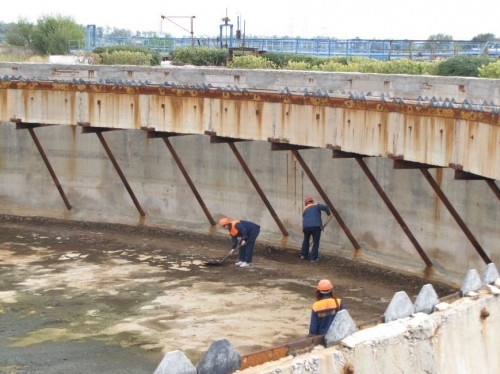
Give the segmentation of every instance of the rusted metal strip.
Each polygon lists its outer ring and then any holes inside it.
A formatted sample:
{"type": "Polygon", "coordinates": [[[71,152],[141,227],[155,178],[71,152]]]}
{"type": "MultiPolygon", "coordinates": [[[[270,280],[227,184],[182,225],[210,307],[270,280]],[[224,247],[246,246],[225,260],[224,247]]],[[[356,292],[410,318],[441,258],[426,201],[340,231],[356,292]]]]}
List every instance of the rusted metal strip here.
{"type": "Polygon", "coordinates": [[[433,265],[432,263],[412,233],[399,213],[386,194],[376,179],[373,174],[367,166],[362,157],[356,157],[355,159],[376,190],[403,230],[406,235],[417,251],[427,266],[430,267],[433,265]]]}
{"type": "Polygon", "coordinates": [[[360,246],[352,234],[340,215],[314,176],[308,166],[303,159],[297,149],[292,149],[291,151],[296,158],[307,175],[330,210],[343,230],[346,235],[349,239],[355,249],[360,249],[360,246]]]}
{"type": "Polygon", "coordinates": [[[189,175],[183,165],[179,157],[168,138],[168,136],[164,136],[163,139],[165,143],[176,163],[186,180],[192,191],[199,203],[209,221],[212,226],[216,226],[216,222],[211,215],[203,200],[197,190],[189,175]]]}
{"type": "Polygon", "coordinates": [[[448,210],[457,223],[474,247],[485,263],[488,264],[492,262],[475,238],[474,236],[465,223],[461,218],[450,202],[445,195],[439,186],[426,168],[421,168],[419,169],[436,193],[448,210]]]}
{"type": "Polygon", "coordinates": [[[494,180],[486,179],[486,182],[498,199],[500,200],[500,190],[498,186],[495,182],[494,180]]]}
{"type": "Polygon", "coordinates": [[[249,178],[257,192],[268,209],[272,216],[282,232],[283,236],[289,236],[289,234],[274,210],[269,201],[250,170],[233,142],[228,142],[228,144],[231,149],[249,178]]]}
{"type": "Polygon", "coordinates": [[[54,171],[41,145],[35,133],[33,128],[27,128],[40,154],[53,180],[66,206],[69,211],[72,207],[62,188],[54,171]]]}
{"type": "Polygon", "coordinates": [[[241,357],[241,365],[239,370],[243,370],[253,366],[264,364],[264,363],[277,360],[287,356],[288,354],[288,345],[284,345],[276,347],[248,354],[241,357]]]}
{"type": "Polygon", "coordinates": [[[294,342],[288,344],[288,355],[293,355],[293,356],[306,353],[311,351],[315,346],[320,345],[326,346],[325,337],[324,335],[319,335],[308,338],[294,342]]]}
{"type": "Polygon", "coordinates": [[[141,216],[145,216],[145,213],[142,208],[129,184],[115,158],[112,152],[104,138],[101,132],[97,130],[95,132],[104,148],[108,156],[116,170],[128,192],[134,203],[141,216]]]}

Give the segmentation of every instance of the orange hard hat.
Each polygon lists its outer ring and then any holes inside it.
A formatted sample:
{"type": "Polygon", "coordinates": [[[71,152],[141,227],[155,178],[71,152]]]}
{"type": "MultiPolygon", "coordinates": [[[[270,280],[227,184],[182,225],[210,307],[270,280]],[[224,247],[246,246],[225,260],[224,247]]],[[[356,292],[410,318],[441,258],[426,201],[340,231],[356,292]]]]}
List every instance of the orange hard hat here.
{"type": "Polygon", "coordinates": [[[317,290],[324,292],[326,291],[327,292],[332,290],[333,289],[333,285],[332,284],[329,280],[324,279],[319,281],[317,286],[317,290]]]}
{"type": "Polygon", "coordinates": [[[223,218],[219,221],[219,225],[223,227],[224,226],[229,224],[232,222],[226,217],[224,218],[223,218]]]}
{"type": "Polygon", "coordinates": [[[306,197],[304,201],[305,203],[306,204],[314,202],[314,200],[310,197],[306,197]]]}

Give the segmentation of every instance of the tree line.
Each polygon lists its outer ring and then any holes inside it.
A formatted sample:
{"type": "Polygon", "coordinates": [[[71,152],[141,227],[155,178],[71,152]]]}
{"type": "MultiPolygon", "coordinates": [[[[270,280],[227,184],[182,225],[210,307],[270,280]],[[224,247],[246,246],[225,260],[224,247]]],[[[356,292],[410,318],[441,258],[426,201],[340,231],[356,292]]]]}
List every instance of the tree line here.
{"type": "MultiPolygon", "coordinates": [[[[7,23],[0,21],[0,43],[16,46],[30,47],[36,53],[42,55],[63,55],[69,53],[69,40],[84,40],[86,33],[86,26],[77,24],[71,16],[53,15],[42,15],[34,24],[21,17],[16,23],[7,23]]],[[[110,38],[121,37],[125,38],[136,37],[143,37],[156,38],[160,36],[154,31],[134,31],[127,29],[112,28],[107,26],[105,27],[96,27],[96,38],[110,38]]],[[[496,37],[494,33],[485,33],[474,36],[471,40],[472,42],[487,41],[500,41],[500,37],[496,37]]],[[[429,36],[428,40],[435,40],[450,41],[454,39],[451,35],[443,34],[434,34],[429,36]]],[[[171,36],[165,35],[166,39],[171,36]]],[[[336,38],[328,37],[332,39],[336,38]]]]}

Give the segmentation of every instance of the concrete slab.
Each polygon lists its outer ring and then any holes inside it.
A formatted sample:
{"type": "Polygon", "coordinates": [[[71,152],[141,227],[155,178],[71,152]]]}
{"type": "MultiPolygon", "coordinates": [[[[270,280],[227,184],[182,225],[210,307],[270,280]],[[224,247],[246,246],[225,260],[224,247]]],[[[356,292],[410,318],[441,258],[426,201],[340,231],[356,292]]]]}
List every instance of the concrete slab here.
{"type": "Polygon", "coordinates": [[[483,285],[487,285],[487,284],[491,285],[495,283],[495,282],[500,276],[496,266],[494,263],[489,263],[491,264],[487,264],[487,267],[483,276],[482,283],[483,285]]]}
{"type": "Polygon", "coordinates": [[[413,304],[405,291],[396,292],[394,296],[384,314],[384,319],[385,323],[386,323],[402,318],[408,317],[413,314],[415,309],[413,304]]]}
{"type": "Polygon", "coordinates": [[[482,286],[482,282],[476,269],[473,269],[469,270],[462,284],[460,291],[462,296],[466,295],[470,292],[474,292],[479,290],[482,286]]]}
{"type": "Polygon", "coordinates": [[[352,318],[347,310],[342,310],[338,312],[325,337],[327,348],[337,343],[346,337],[350,335],[356,331],[356,324],[352,318]]]}
{"type": "Polygon", "coordinates": [[[433,312],[434,306],[438,304],[439,300],[438,296],[436,292],[431,284],[428,284],[423,286],[416,300],[415,305],[415,314],[420,312],[429,314],[433,312]]]}

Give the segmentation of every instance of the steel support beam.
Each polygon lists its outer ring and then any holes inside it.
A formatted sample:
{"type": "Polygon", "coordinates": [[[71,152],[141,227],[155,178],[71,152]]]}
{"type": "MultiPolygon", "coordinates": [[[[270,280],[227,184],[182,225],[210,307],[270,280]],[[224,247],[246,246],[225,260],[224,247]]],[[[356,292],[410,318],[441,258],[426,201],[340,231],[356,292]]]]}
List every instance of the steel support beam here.
{"type": "Polygon", "coordinates": [[[443,192],[440,187],[430,174],[427,168],[421,168],[419,169],[450,213],[462,230],[474,247],[485,263],[488,264],[492,262],[475,238],[474,236],[465,223],[461,218],[443,192]]]}
{"type": "Polygon", "coordinates": [[[49,125],[35,124],[31,124],[23,123],[15,119],[11,119],[11,121],[16,123],[16,129],[28,129],[29,132],[43,160],[59,192],[59,193],[63,200],[67,209],[71,211],[72,207],[62,187],[59,182],[57,177],[37,137],[33,128],[47,126],[49,125]]]}
{"type": "Polygon", "coordinates": [[[355,157],[355,159],[376,190],[403,230],[406,235],[417,251],[422,259],[425,263],[427,267],[431,267],[433,265],[432,263],[410,230],[403,219],[382,188],[364,161],[362,157],[355,157]]]}
{"type": "Polygon", "coordinates": [[[211,214],[197,190],[189,175],[183,165],[180,159],[167,136],[162,137],[162,138],[170,152],[176,163],[183,175],[191,189],[197,200],[204,212],[212,227],[217,225],[211,214]]]}
{"type": "Polygon", "coordinates": [[[229,146],[250,180],[275,221],[280,229],[282,233],[286,238],[289,234],[274,210],[269,201],[250,170],[233,142],[227,142],[229,146]]]}
{"type": "Polygon", "coordinates": [[[500,200],[500,190],[498,186],[495,182],[495,181],[490,179],[486,179],[486,182],[498,199],[500,200]]]}
{"type": "Polygon", "coordinates": [[[220,137],[216,135],[216,132],[209,131],[205,131],[205,134],[210,136],[210,143],[227,143],[233,152],[235,156],[244,170],[259,195],[274,219],[281,231],[283,235],[288,238],[289,234],[274,210],[268,199],[250,170],[239,152],[236,147],[234,143],[241,141],[246,141],[243,139],[237,139],[226,137],[220,137]]]}
{"type": "Polygon", "coordinates": [[[361,248],[340,215],[336,209],[309,168],[296,148],[290,150],[300,164],[304,171],[311,181],[326,204],[329,208],[344,232],[356,250],[361,248]]]}
{"type": "Polygon", "coordinates": [[[134,204],[142,217],[144,217],[145,213],[136,197],[127,180],[115,158],[112,152],[104,138],[101,132],[114,130],[116,129],[97,128],[89,127],[82,127],[82,134],[95,133],[99,139],[108,156],[129,194],[134,204]]]}
{"type": "Polygon", "coordinates": [[[455,174],[454,179],[469,180],[485,180],[485,181],[498,199],[500,200],[500,190],[494,180],[481,176],[463,171],[462,169],[462,165],[450,164],[448,165],[452,168],[455,169],[455,174]]]}

